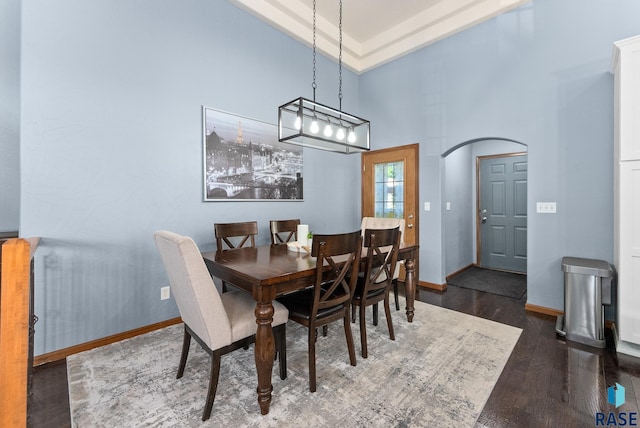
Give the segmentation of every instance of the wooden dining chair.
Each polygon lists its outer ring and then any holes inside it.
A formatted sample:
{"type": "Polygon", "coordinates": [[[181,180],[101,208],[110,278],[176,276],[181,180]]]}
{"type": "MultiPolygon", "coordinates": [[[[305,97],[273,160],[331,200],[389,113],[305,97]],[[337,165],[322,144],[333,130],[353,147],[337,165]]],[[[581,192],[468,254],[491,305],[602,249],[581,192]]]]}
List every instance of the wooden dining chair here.
{"type": "MultiPolygon", "coordinates": [[[[214,223],[214,233],[216,241],[217,251],[226,251],[246,247],[255,248],[255,238],[258,233],[257,221],[252,221],[248,222],[226,223],[214,223]]],[[[222,281],[222,292],[227,292],[227,282],[222,281]]]]}
{"type": "MultiPolygon", "coordinates": [[[[365,230],[364,244],[367,254],[364,271],[360,273],[354,295],[352,300],[352,304],[359,307],[359,314],[362,358],[368,358],[366,330],[365,311],[367,306],[373,306],[373,323],[377,326],[378,316],[378,303],[383,300],[388,329],[391,340],[395,339],[389,303],[389,294],[397,262],[399,242],[399,227],[392,229],[369,229],[365,230]]],[[[355,310],[352,310],[352,321],[355,321],[355,310]]]]}
{"type": "Polygon", "coordinates": [[[300,219],[293,219],[289,220],[271,220],[270,223],[271,240],[271,244],[276,244],[283,243],[292,242],[297,240],[297,226],[300,225],[300,219]]]}
{"type": "Polygon", "coordinates": [[[252,221],[248,222],[224,223],[214,223],[214,232],[216,240],[217,250],[222,251],[246,247],[255,247],[255,238],[258,233],[257,221],[252,221]]]}
{"type": "Polygon", "coordinates": [[[350,233],[331,235],[314,235],[311,252],[311,256],[316,258],[315,276],[313,287],[296,293],[292,293],[279,299],[282,304],[289,309],[289,319],[308,327],[309,387],[311,392],[316,392],[316,360],[315,356],[317,335],[317,328],[342,319],[347,343],[350,364],[355,367],[356,363],[355,352],[349,317],[350,311],[350,304],[356,284],[360,260],[362,238],[359,231],[350,233]]]}
{"type": "MultiPolygon", "coordinates": [[[[254,312],[256,304],[254,300],[249,294],[239,291],[235,291],[219,294],[209,273],[198,247],[192,239],[169,231],[157,231],[154,235],[154,239],[170,281],[170,286],[184,324],[184,337],[177,378],[182,378],[185,368],[192,336],[211,357],[210,380],[202,420],[206,420],[210,417],[217,389],[221,363],[221,356],[254,342],[257,326],[254,312]]],[[[288,310],[281,304],[274,302],[273,328],[279,362],[280,376],[283,380],[287,377],[286,359],[286,324],[288,317],[288,310]]]]}
{"type": "MultiPolygon", "coordinates": [[[[361,228],[364,239],[364,231],[367,229],[386,229],[399,227],[400,235],[400,244],[404,244],[405,220],[403,219],[395,218],[373,217],[362,217],[361,228]]],[[[400,310],[398,295],[398,280],[400,273],[400,265],[404,262],[400,261],[397,264],[392,283],[394,294],[395,306],[396,310],[400,310]]]]}

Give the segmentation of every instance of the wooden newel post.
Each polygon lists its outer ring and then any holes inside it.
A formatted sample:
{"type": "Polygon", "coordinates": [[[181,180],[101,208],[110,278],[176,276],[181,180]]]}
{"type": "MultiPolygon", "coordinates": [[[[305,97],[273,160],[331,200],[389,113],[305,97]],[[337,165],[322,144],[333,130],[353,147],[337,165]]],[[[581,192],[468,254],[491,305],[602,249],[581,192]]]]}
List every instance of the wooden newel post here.
{"type": "Polygon", "coordinates": [[[29,346],[30,337],[29,330],[31,323],[30,305],[31,287],[31,266],[32,254],[37,246],[37,240],[30,242],[24,239],[18,238],[7,240],[2,246],[2,256],[0,286],[0,356],[0,427],[26,427],[27,421],[27,401],[30,353],[29,346]]]}

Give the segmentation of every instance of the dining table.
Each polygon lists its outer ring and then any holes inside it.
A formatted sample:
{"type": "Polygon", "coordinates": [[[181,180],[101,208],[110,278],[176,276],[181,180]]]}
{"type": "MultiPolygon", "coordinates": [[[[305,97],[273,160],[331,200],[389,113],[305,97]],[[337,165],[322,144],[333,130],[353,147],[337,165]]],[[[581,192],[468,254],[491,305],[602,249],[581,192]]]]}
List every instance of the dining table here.
{"type": "MultiPolygon", "coordinates": [[[[303,289],[313,284],[316,262],[316,258],[305,252],[293,251],[285,244],[273,244],[263,246],[251,247],[222,251],[203,252],[202,256],[211,275],[251,294],[256,302],[255,314],[257,327],[254,352],[258,383],[257,391],[260,410],[263,415],[268,414],[271,402],[272,384],[272,375],[275,353],[275,342],[271,324],[274,312],[273,301],[278,297],[290,292],[303,289]]],[[[406,315],[409,322],[413,322],[417,272],[417,262],[419,255],[419,245],[400,244],[398,260],[404,260],[405,276],[406,315]]],[[[366,252],[363,251],[361,263],[366,260],[366,252]]]]}

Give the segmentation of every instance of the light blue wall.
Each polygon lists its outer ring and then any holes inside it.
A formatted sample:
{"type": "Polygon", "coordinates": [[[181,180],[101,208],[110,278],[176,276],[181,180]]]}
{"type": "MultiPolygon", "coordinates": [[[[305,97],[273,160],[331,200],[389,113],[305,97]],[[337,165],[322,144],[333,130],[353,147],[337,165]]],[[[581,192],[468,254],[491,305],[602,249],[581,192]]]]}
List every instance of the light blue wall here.
{"type": "Polygon", "coordinates": [[[456,150],[444,159],[443,172],[445,188],[443,202],[445,208],[443,213],[444,229],[444,240],[446,244],[444,248],[445,266],[445,275],[450,274],[467,266],[472,263],[475,249],[472,245],[473,196],[471,186],[472,177],[474,170],[468,166],[471,164],[471,146],[467,145],[456,150]],[[445,209],[448,202],[450,210],[445,209]]]}
{"type": "MultiPolygon", "coordinates": [[[[192,236],[203,250],[214,250],[213,223],[252,220],[259,221],[259,243],[269,243],[268,220],[275,218],[300,218],[316,232],[346,232],[360,227],[360,202],[350,190],[359,184],[359,157],[306,150],[304,166],[305,202],[202,202],[202,104],[275,124],[279,105],[301,95],[311,97],[312,58],[310,49],[223,0],[158,1],[60,0],[53,2],[23,2],[22,51],[22,181],[21,235],[42,237],[35,264],[37,329],[36,355],[179,316],[173,300],[160,301],[160,288],[169,284],[152,239],[154,230],[167,229],[192,236]]],[[[337,104],[337,65],[323,57],[318,57],[318,102],[337,104]]],[[[344,70],[344,110],[358,112],[358,76],[344,70]]]]}
{"type": "MultiPolygon", "coordinates": [[[[275,123],[277,106],[299,95],[311,96],[310,49],[222,0],[152,1],[60,0],[22,3],[21,52],[0,48],[1,55],[11,54],[9,70],[20,70],[16,57],[21,57],[20,178],[20,226],[23,236],[42,236],[42,245],[36,257],[36,312],[39,316],[36,355],[178,316],[173,300],[159,301],[159,288],[168,284],[150,235],[163,227],[193,236],[203,249],[213,249],[212,224],[217,221],[259,220],[261,243],[267,242],[267,222],[270,218],[300,217],[316,231],[343,231],[359,226],[359,158],[314,151],[305,151],[305,203],[201,203],[201,105],[275,123]]],[[[442,201],[445,185],[442,154],[462,142],[482,137],[503,137],[523,142],[529,149],[529,304],[562,309],[561,257],[565,255],[612,259],[612,78],[608,71],[613,42],[640,33],[640,1],[618,0],[615,4],[599,0],[537,0],[533,3],[358,76],[345,70],[344,109],[372,120],[373,149],[420,142],[420,202],[431,201],[432,211],[420,213],[420,280],[442,284],[445,272],[442,201]],[[558,215],[537,215],[532,211],[536,201],[557,201],[558,215]]],[[[336,105],[337,65],[320,56],[318,72],[318,102],[336,105]]],[[[1,25],[0,40],[13,33],[12,26],[1,25]]],[[[2,9],[2,23],[16,11],[2,9]]],[[[11,144],[1,141],[3,154],[11,144]]]]}
{"type": "Polygon", "coordinates": [[[613,78],[608,72],[614,41],[640,34],[640,1],[622,0],[614,3],[594,0],[534,0],[533,2],[366,73],[360,78],[361,114],[375,125],[372,141],[375,149],[409,143],[420,142],[420,201],[431,201],[432,211],[420,213],[420,280],[442,284],[445,276],[444,249],[450,243],[443,240],[443,161],[440,156],[460,143],[476,138],[501,137],[518,141],[528,145],[529,172],[528,223],[528,304],[563,309],[563,282],[560,259],[566,255],[613,260],[612,231],[613,78]],[[557,201],[557,215],[535,214],[535,201],[557,201]]]}
{"type": "Polygon", "coordinates": [[[0,232],[7,231],[17,231],[19,227],[20,178],[19,162],[20,141],[20,0],[3,0],[0,4],[0,232]]]}

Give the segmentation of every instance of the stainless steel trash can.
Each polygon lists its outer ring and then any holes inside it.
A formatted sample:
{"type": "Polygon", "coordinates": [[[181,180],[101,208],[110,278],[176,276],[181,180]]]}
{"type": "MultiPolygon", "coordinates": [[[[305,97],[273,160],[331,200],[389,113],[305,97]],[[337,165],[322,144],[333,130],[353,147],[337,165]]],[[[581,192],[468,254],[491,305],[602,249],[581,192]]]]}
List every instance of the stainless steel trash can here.
{"type": "Polygon", "coordinates": [[[572,257],[563,257],[562,262],[562,269],[564,273],[564,315],[559,315],[556,325],[556,332],[572,341],[603,349],[606,345],[604,333],[604,305],[612,304],[612,283],[615,278],[615,269],[606,261],[572,257]]]}

